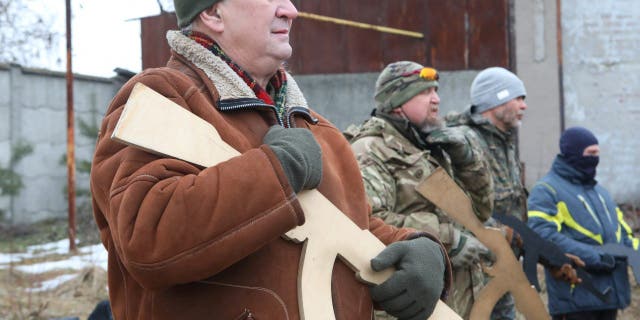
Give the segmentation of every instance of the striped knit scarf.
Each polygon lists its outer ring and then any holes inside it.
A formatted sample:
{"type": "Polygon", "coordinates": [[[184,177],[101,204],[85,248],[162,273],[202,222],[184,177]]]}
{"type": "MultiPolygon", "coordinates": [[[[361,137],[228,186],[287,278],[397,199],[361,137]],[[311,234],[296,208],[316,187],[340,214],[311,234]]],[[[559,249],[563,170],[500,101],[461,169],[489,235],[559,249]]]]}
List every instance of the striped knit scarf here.
{"type": "Polygon", "coordinates": [[[287,85],[286,78],[286,74],[283,68],[278,69],[276,73],[270,80],[265,91],[250,75],[228,57],[222,50],[217,43],[205,34],[197,31],[184,31],[183,34],[195,41],[226,62],[245,82],[253,91],[260,100],[267,104],[275,106],[277,115],[280,119],[284,119],[286,99],[286,89],[287,85]],[[270,91],[275,98],[275,101],[269,93],[270,91]]]}

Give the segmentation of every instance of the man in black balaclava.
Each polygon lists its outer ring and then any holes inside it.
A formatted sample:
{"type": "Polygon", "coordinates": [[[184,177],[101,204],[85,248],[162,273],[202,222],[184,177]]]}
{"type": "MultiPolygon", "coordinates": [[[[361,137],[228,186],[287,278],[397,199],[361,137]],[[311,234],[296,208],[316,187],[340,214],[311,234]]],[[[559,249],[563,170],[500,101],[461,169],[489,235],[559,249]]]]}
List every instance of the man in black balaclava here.
{"type": "Polygon", "coordinates": [[[580,319],[607,320],[616,319],[618,309],[623,309],[630,304],[630,290],[626,259],[609,255],[602,250],[602,245],[610,243],[619,243],[637,250],[639,241],[633,236],[631,228],[623,219],[623,215],[607,191],[596,182],[595,178],[600,152],[597,138],[587,129],[580,127],[574,127],[566,130],[560,138],[560,153],[556,158],[549,173],[536,183],[528,197],[528,225],[543,237],[555,243],[566,252],[577,256],[584,261],[585,267],[590,274],[596,288],[613,288],[604,302],[579,285],[573,286],[559,278],[554,277],[548,268],[545,271],[549,302],[549,311],[554,319],[580,319]]]}
{"type": "Polygon", "coordinates": [[[566,161],[566,163],[583,174],[585,179],[592,180],[595,178],[596,168],[599,162],[599,154],[600,152],[597,138],[588,130],[582,127],[572,127],[563,133],[560,140],[560,148],[561,154],[558,156],[566,161]]]}

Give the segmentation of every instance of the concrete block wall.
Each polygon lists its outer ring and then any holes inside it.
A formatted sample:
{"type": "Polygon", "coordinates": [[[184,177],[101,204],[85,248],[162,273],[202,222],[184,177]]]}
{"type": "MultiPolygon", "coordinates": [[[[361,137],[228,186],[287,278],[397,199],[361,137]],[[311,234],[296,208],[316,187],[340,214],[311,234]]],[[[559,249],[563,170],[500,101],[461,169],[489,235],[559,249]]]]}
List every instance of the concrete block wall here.
{"type": "MultiPolygon", "coordinates": [[[[24,187],[16,197],[0,197],[0,207],[5,213],[4,219],[16,223],[26,223],[54,217],[67,217],[67,202],[65,188],[67,184],[67,167],[61,160],[66,154],[66,79],[64,73],[23,68],[16,65],[0,67],[0,165],[7,167],[12,147],[19,143],[28,144],[33,148],[33,152],[14,165],[13,170],[22,177],[24,187]]],[[[95,142],[94,138],[83,136],[79,128],[80,120],[90,124],[99,123],[103,113],[119,86],[110,79],[75,75],[74,98],[76,157],[76,163],[81,160],[91,160],[95,142]]],[[[76,189],[88,189],[89,178],[87,173],[76,172],[76,189]]]]}
{"type": "Polygon", "coordinates": [[[547,173],[555,156],[558,152],[558,140],[561,129],[560,90],[558,67],[556,9],[556,0],[533,0],[531,1],[514,1],[516,44],[516,72],[523,81],[527,90],[526,102],[528,106],[519,133],[520,160],[525,163],[525,183],[528,188],[532,188],[536,181],[547,173]]]}
{"type": "Polygon", "coordinates": [[[532,0],[528,1],[514,1],[517,74],[523,79],[528,91],[527,102],[529,106],[520,133],[520,144],[521,158],[526,164],[526,183],[529,188],[548,171],[554,158],[559,151],[558,140],[563,127],[581,126],[589,128],[598,137],[601,150],[601,159],[596,179],[609,190],[616,202],[640,206],[640,165],[640,142],[635,136],[635,129],[640,121],[640,95],[637,89],[640,85],[640,60],[637,53],[640,49],[640,3],[634,0],[611,0],[595,2],[575,0],[532,0]]]}
{"type": "MultiPolygon", "coordinates": [[[[11,98],[8,90],[10,82],[9,66],[0,66],[0,167],[6,168],[10,162],[11,150],[10,142],[11,136],[11,129],[10,122],[11,110],[10,106],[11,98]]],[[[6,211],[10,206],[11,201],[10,197],[0,195],[0,210],[6,211]]]]}
{"type": "Polygon", "coordinates": [[[640,48],[640,2],[632,0],[625,0],[590,2],[575,0],[562,0],[563,61],[564,88],[566,128],[577,125],[587,127],[598,137],[601,150],[600,164],[598,168],[597,179],[613,194],[615,201],[640,205],[640,141],[637,137],[637,130],[640,119],[640,62],[638,54],[640,48]]]}

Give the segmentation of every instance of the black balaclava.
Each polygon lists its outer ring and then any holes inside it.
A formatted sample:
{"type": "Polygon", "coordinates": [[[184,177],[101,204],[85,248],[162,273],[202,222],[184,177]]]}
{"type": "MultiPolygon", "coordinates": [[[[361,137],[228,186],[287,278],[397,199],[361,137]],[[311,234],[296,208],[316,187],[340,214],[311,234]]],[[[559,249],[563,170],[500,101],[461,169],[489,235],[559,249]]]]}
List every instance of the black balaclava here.
{"type": "Polygon", "coordinates": [[[592,179],[595,178],[596,172],[596,168],[599,162],[599,156],[583,156],[584,149],[589,146],[598,144],[598,140],[588,129],[581,127],[573,127],[564,131],[561,136],[559,144],[562,158],[570,165],[577,170],[583,173],[588,177],[592,179]]]}

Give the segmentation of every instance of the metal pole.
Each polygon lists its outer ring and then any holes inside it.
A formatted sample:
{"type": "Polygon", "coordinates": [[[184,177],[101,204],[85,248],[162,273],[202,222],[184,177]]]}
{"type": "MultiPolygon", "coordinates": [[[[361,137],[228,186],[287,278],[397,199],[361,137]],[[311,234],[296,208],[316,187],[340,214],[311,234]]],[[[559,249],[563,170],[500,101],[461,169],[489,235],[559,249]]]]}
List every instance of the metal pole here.
{"type": "Polygon", "coordinates": [[[66,0],[66,48],[67,60],[66,84],[67,92],[67,157],[68,179],[68,222],[69,252],[77,252],[75,241],[76,236],[75,219],[75,170],[74,139],[74,119],[73,96],[73,78],[72,67],[71,24],[71,0],[66,0]]]}
{"type": "Polygon", "coordinates": [[[556,26],[557,48],[558,70],[559,89],[560,119],[560,133],[564,132],[565,126],[565,107],[564,90],[563,67],[563,46],[562,23],[562,0],[556,0],[556,26]]]}
{"type": "Polygon", "coordinates": [[[311,13],[303,12],[298,12],[298,17],[310,19],[320,21],[327,22],[359,28],[366,29],[370,29],[385,33],[389,33],[399,35],[421,39],[424,39],[424,34],[417,32],[394,28],[383,26],[373,25],[365,23],[357,22],[349,20],[330,17],[311,13]]]}

